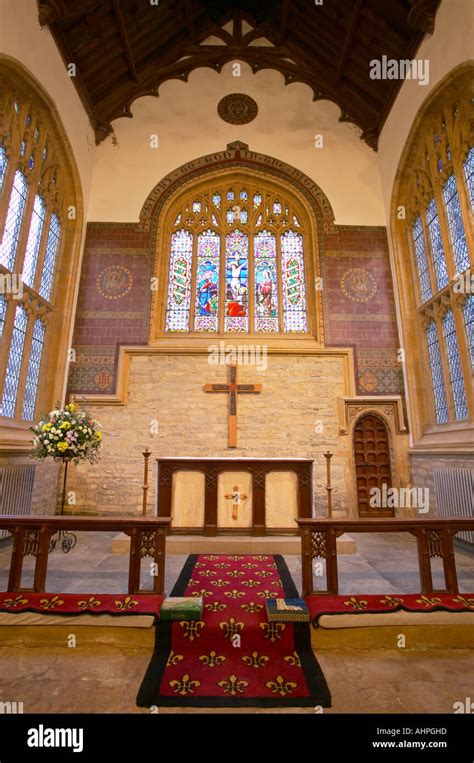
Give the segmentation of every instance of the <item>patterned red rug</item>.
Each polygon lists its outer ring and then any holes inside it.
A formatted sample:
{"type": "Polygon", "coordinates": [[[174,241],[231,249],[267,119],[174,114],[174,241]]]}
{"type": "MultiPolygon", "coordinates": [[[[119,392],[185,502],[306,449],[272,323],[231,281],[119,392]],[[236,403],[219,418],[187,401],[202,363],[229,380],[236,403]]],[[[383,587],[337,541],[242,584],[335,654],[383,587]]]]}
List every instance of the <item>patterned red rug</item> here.
{"type": "Polygon", "coordinates": [[[311,649],[309,623],[267,623],[265,598],[297,598],[298,594],[282,556],[260,555],[191,555],[188,559],[170,596],[202,596],[204,600],[203,620],[195,622],[160,622],[158,626],[155,651],[137,697],[137,706],[262,707],[330,706],[330,694],[324,677],[311,649]]]}

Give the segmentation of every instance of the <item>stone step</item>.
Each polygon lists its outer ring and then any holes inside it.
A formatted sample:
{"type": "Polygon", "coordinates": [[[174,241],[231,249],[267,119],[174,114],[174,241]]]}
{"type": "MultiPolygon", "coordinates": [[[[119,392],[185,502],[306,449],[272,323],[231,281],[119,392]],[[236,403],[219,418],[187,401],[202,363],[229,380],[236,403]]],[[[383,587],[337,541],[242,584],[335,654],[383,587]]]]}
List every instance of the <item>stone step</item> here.
{"type": "MultiPolygon", "coordinates": [[[[217,553],[225,554],[232,553],[239,553],[262,554],[260,553],[301,555],[301,539],[297,536],[267,536],[263,537],[222,535],[213,537],[209,537],[194,535],[167,535],[166,548],[166,554],[217,553]]],[[[337,539],[337,554],[356,554],[356,542],[348,534],[344,534],[337,539]]],[[[130,537],[123,533],[119,533],[112,541],[112,553],[119,554],[128,554],[130,550],[130,537]]]]}

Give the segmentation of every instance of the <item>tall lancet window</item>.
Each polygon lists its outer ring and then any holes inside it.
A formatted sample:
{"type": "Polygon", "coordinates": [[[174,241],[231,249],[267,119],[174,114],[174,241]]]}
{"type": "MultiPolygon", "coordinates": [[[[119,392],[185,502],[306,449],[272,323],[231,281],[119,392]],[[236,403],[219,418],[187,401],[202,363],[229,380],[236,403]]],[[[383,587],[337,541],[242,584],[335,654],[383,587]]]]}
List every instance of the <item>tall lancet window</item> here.
{"type": "Polygon", "coordinates": [[[199,335],[226,334],[230,335],[261,334],[276,335],[304,334],[310,331],[307,298],[308,262],[308,233],[301,208],[294,200],[263,182],[249,181],[237,177],[228,182],[209,181],[208,185],[189,195],[174,207],[168,244],[167,293],[164,329],[166,333],[187,332],[199,335]]]}
{"type": "MultiPolygon", "coordinates": [[[[63,174],[59,152],[62,148],[46,113],[26,91],[2,80],[0,95],[0,111],[4,116],[0,128],[0,330],[2,339],[0,347],[0,417],[16,419],[20,428],[34,419],[37,413],[38,387],[42,373],[49,328],[54,321],[56,296],[63,305],[64,297],[55,290],[64,221],[63,174]]],[[[45,384],[51,388],[54,377],[53,371],[50,377],[44,376],[45,384]]],[[[51,354],[56,360],[57,344],[51,354]]],[[[60,332],[56,331],[56,341],[60,332]]]]}
{"type": "Polygon", "coordinates": [[[397,225],[400,235],[400,255],[397,262],[405,292],[400,294],[406,315],[410,314],[410,324],[405,330],[410,336],[409,378],[422,422],[420,435],[434,426],[464,425],[474,417],[474,402],[472,390],[472,362],[474,358],[472,276],[472,205],[474,197],[474,150],[470,145],[468,97],[461,99],[457,90],[455,94],[431,107],[430,115],[418,125],[411,151],[407,153],[406,166],[400,174],[400,187],[404,189],[397,208],[406,210],[406,221],[397,225]],[[415,289],[406,293],[411,278],[415,289]]]}

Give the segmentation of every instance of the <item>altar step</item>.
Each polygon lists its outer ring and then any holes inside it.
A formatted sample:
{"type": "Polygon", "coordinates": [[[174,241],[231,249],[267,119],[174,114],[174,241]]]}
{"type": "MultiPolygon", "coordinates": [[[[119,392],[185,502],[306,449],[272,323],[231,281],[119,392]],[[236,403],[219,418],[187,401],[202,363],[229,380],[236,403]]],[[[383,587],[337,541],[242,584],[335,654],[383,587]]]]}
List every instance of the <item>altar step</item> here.
{"type": "MultiPolygon", "coordinates": [[[[222,535],[213,537],[208,537],[192,535],[168,535],[166,542],[166,554],[214,553],[229,554],[229,553],[256,554],[266,553],[271,554],[301,555],[301,541],[299,536],[267,536],[263,537],[222,535]]],[[[348,534],[344,534],[337,539],[337,554],[356,554],[356,542],[348,534]]],[[[130,537],[121,532],[112,541],[112,553],[119,554],[130,554],[130,537]]]]}

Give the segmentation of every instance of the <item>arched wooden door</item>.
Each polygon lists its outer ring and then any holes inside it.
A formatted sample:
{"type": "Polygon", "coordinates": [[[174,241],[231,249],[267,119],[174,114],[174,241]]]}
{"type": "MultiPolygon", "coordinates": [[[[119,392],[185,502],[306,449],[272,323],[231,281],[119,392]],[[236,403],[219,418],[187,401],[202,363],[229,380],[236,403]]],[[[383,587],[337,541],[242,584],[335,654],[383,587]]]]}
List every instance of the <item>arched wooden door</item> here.
{"type": "Polygon", "coordinates": [[[370,505],[371,496],[370,489],[376,487],[382,491],[384,483],[389,489],[392,484],[388,431],[382,419],[372,414],[367,414],[359,419],[354,429],[354,453],[356,472],[357,496],[359,517],[390,517],[394,516],[393,508],[370,505]]]}

